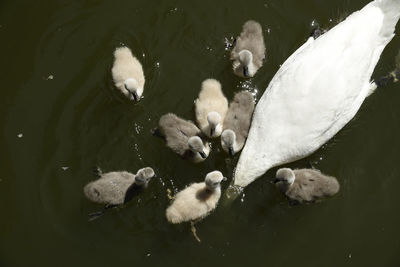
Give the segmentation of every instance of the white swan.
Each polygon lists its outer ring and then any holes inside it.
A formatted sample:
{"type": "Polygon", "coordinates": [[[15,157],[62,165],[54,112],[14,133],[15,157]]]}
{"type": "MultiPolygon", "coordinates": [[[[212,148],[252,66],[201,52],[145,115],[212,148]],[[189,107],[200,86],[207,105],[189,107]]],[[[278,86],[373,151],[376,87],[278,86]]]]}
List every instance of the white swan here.
{"type": "Polygon", "coordinates": [[[264,40],[262,32],[262,26],[257,22],[252,20],[248,20],[243,26],[242,32],[237,38],[233,49],[231,53],[231,60],[233,60],[233,70],[235,74],[239,76],[244,78],[253,77],[259,68],[263,65],[263,61],[265,57],[265,47],[264,40]]]}
{"type": "Polygon", "coordinates": [[[196,120],[200,128],[204,134],[211,138],[219,137],[221,135],[223,126],[222,125],[228,110],[228,101],[224,95],[222,91],[220,82],[214,79],[207,79],[202,82],[201,89],[199,96],[195,101],[195,110],[196,120]]]}
{"type": "Polygon", "coordinates": [[[234,177],[234,185],[227,193],[227,198],[237,196],[238,189],[245,187],[272,167],[304,158],[314,152],[331,138],[353,118],[366,97],[376,89],[377,85],[369,80],[384,48],[394,36],[395,27],[400,15],[400,0],[377,0],[368,4],[361,10],[350,15],[347,19],[316,39],[311,38],[287,59],[273,78],[256,107],[248,138],[237,165],[234,177]]]}
{"type": "Polygon", "coordinates": [[[144,88],[145,78],[143,72],[142,66],[138,59],[133,56],[131,50],[127,47],[120,47],[115,49],[114,56],[114,63],[112,69],[112,75],[116,88],[122,93],[130,100],[139,101],[142,96],[144,88]]]}

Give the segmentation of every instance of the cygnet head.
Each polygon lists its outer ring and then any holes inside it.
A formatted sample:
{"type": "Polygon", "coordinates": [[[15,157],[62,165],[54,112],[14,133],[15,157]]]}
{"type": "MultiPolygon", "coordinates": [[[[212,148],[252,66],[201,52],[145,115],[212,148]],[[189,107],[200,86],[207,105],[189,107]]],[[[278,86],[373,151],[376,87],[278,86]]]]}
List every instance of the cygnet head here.
{"type": "Polygon", "coordinates": [[[215,135],[219,135],[221,130],[217,129],[217,127],[220,128],[222,128],[221,123],[221,117],[219,113],[214,111],[213,111],[209,113],[208,112],[207,119],[210,126],[210,136],[212,137],[215,135]],[[217,131],[218,130],[220,131],[217,131]]]}
{"type": "Polygon", "coordinates": [[[193,136],[189,138],[188,143],[189,148],[195,153],[199,153],[200,155],[203,159],[207,158],[207,156],[205,152],[204,151],[204,147],[202,139],[198,136],[193,136]]]}
{"type": "Polygon", "coordinates": [[[144,168],[140,169],[139,169],[135,177],[135,183],[138,185],[146,185],[155,175],[155,173],[153,169],[149,167],[144,168]]]}
{"type": "Polygon", "coordinates": [[[124,81],[124,86],[128,93],[128,97],[130,100],[139,101],[142,93],[139,89],[139,87],[138,83],[135,79],[131,78],[129,78],[124,81]]]}
{"type": "Polygon", "coordinates": [[[253,60],[253,56],[251,52],[248,50],[244,50],[240,51],[238,55],[239,55],[239,61],[243,67],[243,73],[244,77],[249,77],[249,67],[253,60]]]}
{"type": "Polygon", "coordinates": [[[221,136],[222,147],[223,146],[225,146],[228,150],[230,155],[233,156],[235,155],[234,147],[236,140],[236,136],[235,132],[229,129],[225,130],[224,130],[221,136]]]}
{"type": "Polygon", "coordinates": [[[227,178],[223,176],[221,172],[219,171],[215,171],[208,173],[205,178],[205,182],[207,189],[212,190],[214,190],[219,187],[221,182],[227,180],[227,178]]]}
{"type": "Polygon", "coordinates": [[[275,183],[282,182],[287,185],[291,185],[294,183],[295,179],[295,175],[293,171],[289,168],[282,168],[277,171],[276,176],[275,183]]]}

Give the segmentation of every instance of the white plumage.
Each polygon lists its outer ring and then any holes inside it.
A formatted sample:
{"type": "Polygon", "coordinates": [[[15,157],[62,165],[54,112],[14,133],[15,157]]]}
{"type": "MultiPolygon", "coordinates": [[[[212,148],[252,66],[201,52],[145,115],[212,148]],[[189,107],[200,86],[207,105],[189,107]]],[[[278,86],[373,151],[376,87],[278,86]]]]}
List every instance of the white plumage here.
{"type": "Polygon", "coordinates": [[[199,127],[204,134],[211,138],[214,138],[220,136],[222,132],[222,124],[225,118],[226,114],[228,110],[228,102],[222,91],[220,82],[214,79],[208,79],[202,82],[201,90],[198,97],[195,101],[195,113],[197,122],[199,127]],[[214,112],[218,113],[219,118],[214,120],[212,116],[214,112]]]}
{"type": "Polygon", "coordinates": [[[122,93],[129,99],[132,100],[139,101],[142,96],[144,88],[145,79],[141,63],[139,61],[136,57],[133,56],[131,50],[127,47],[120,47],[115,50],[114,55],[114,63],[112,69],[112,75],[116,88],[122,93]]]}
{"type": "Polygon", "coordinates": [[[369,80],[384,48],[394,36],[395,27],[400,15],[400,0],[377,0],[372,2],[359,11],[352,14],[345,20],[315,40],[311,38],[287,59],[273,78],[256,107],[248,138],[239,160],[234,177],[234,186],[245,187],[272,167],[297,160],[311,154],[331,138],[354,117],[364,100],[377,86],[369,80]]]}

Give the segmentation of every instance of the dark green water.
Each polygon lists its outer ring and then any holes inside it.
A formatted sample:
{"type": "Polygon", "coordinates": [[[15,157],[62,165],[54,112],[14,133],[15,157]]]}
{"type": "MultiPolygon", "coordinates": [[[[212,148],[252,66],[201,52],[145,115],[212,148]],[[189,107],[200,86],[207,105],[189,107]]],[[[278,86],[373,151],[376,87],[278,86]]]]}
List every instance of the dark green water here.
{"type": "MultiPolygon", "coordinates": [[[[304,167],[308,161],[317,161],[317,168],[339,178],[341,192],[333,199],[314,205],[290,207],[270,182],[275,170],[269,172],[246,189],[244,196],[227,209],[220,208],[196,226],[202,243],[197,243],[191,235],[188,225],[168,225],[164,215],[167,205],[166,188],[177,190],[194,181],[201,181],[207,172],[218,169],[230,178],[237,159],[228,159],[217,143],[213,143],[213,152],[206,162],[196,165],[184,161],[165,148],[163,142],[149,134],[163,113],[172,112],[193,120],[193,101],[198,93],[201,81],[210,77],[220,79],[227,97],[232,98],[233,93],[244,88],[257,93],[258,99],[283,61],[307,39],[313,19],[325,27],[332,27],[336,21],[366,4],[368,0],[322,0],[186,1],[180,0],[158,1],[141,0],[121,1],[90,0],[86,1],[21,1],[1,0],[0,5],[0,52],[1,56],[0,123],[1,128],[0,161],[0,266],[206,266],[400,266],[400,220],[399,207],[400,169],[398,153],[400,149],[400,90],[397,84],[379,90],[366,101],[357,116],[335,138],[309,158],[289,165],[293,167],[304,167]],[[113,210],[94,222],[88,222],[87,214],[100,208],[84,199],[82,187],[92,179],[91,170],[96,164],[106,171],[126,170],[134,172],[144,166],[152,166],[158,175],[144,195],[119,210],[113,210]],[[229,39],[239,33],[243,22],[251,18],[258,20],[263,26],[267,48],[267,61],[254,79],[244,82],[232,74],[225,38],[229,39]],[[142,62],[146,76],[145,97],[137,106],[127,102],[115,92],[111,80],[112,51],[122,43],[128,45],[142,62]]],[[[385,74],[394,67],[393,59],[400,46],[400,39],[396,36],[385,50],[373,77],[385,74]]]]}

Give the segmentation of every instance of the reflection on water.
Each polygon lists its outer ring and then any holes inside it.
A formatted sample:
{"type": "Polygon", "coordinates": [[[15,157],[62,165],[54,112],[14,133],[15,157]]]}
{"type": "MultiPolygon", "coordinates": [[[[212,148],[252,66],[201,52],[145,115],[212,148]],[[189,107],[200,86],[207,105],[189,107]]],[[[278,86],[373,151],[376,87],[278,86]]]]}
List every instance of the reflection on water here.
{"type": "MultiPolygon", "coordinates": [[[[331,27],[341,18],[366,4],[367,0],[322,2],[318,0],[297,2],[292,0],[274,1],[150,1],[7,1],[0,4],[0,27],[3,79],[0,102],[0,118],[3,128],[0,186],[3,216],[0,223],[2,234],[0,263],[5,266],[108,265],[146,264],[150,266],[185,264],[189,265],[211,264],[288,266],[292,264],[312,266],[395,266],[399,261],[398,225],[400,221],[397,209],[400,170],[397,163],[399,110],[397,85],[380,90],[367,100],[355,119],[326,146],[307,159],[293,163],[289,167],[304,167],[310,160],[325,172],[338,177],[342,191],[331,200],[314,205],[290,207],[269,181],[275,173],[275,168],[248,187],[241,196],[228,207],[222,206],[196,226],[203,243],[198,244],[193,239],[188,225],[169,225],[165,218],[165,209],[168,205],[167,189],[176,192],[192,182],[202,181],[207,172],[218,169],[231,179],[238,157],[228,158],[221,148],[218,140],[212,141],[212,153],[205,162],[197,165],[182,160],[165,147],[164,143],[150,134],[162,114],[173,112],[184,118],[194,120],[193,104],[203,80],[210,77],[220,80],[225,94],[231,100],[236,91],[249,90],[259,99],[279,66],[298,47],[307,39],[313,20],[327,28],[331,27]],[[88,222],[87,214],[100,208],[83,197],[83,186],[93,178],[91,172],[94,166],[100,166],[104,171],[123,170],[134,172],[144,166],[152,166],[157,174],[146,193],[122,207],[112,210],[93,222],[88,222]],[[267,60],[254,79],[244,81],[232,74],[229,46],[241,30],[242,23],[250,18],[259,21],[263,27],[267,51],[267,60]],[[127,101],[114,89],[110,73],[113,49],[123,44],[129,46],[142,63],[146,78],[144,97],[137,105],[127,101]]],[[[385,51],[376,69],[376,76],[387,73],[394,67],[389,65],[399,48],[399,41],[396,37],[385,51]]]]}

